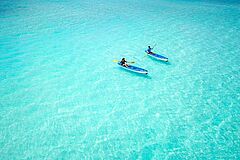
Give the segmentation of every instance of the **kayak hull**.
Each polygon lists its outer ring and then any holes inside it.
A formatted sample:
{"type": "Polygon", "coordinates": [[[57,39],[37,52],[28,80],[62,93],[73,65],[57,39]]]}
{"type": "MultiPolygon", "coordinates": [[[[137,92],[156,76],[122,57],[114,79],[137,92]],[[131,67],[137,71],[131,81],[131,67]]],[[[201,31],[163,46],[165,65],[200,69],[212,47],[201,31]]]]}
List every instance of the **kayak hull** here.
{"type": "Polygon", "coordinates": [[[148,71],[144,69],[134,66],[130,65],[127,66],[129,67],[126,67],[120,64],[120,61],[118,64],[120,67],[129,71],[141,74],[148,74],[148,71]]]}
{"type": "Polygon", "coordinates": [[[158,60],[165,61],[163,62],[168,62],[168,58],[158,54],[154,53],[147,53],[148,55],[149,56],[158,60]]]}

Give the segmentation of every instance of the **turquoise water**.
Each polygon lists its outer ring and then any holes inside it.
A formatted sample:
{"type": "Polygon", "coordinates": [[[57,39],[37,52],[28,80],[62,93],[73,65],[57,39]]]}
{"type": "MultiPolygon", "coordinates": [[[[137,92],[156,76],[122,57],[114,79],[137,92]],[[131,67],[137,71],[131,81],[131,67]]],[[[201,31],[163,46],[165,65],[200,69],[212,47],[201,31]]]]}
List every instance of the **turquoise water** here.
{"type": "Polygon", "coordinates": [[[130,1],[122,0],[85,0],[81,1],[73,0],[21,0],[17,1],[3,0],[0,4],[0,159],[145,159],[240,159],[240,145],[240,17],[240,5],[239,1],[175,0],[134,0],[130,1]],[[147,69],[150,73],[147,77],[128,72],[117,66],[112,60],[124,57],[131,61],[135,61],[137,66],[147,69]],[[154,51],[169,57],[169,63],[160,62],[145,56],[144,51],[148,45],[157,44],[154,51]]]}

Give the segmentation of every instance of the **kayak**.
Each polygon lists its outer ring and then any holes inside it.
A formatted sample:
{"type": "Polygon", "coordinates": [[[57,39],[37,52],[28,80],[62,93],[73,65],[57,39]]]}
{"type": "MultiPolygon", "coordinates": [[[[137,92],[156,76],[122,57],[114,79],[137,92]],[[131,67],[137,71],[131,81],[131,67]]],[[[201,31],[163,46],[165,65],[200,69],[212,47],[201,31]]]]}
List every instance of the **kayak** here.
{"type": "Polygon", "coordinates": [[[163,61],[168,62],[168,58],[158,54],[154,53],[148,53],[147,51],[145,52],[149,55],[148,56],[155,58],[155,59],[163,61]]]}
{"type": "Polygon", "coordinates": [[[129,67],[126,67],[120,64],[120,62],[118,62],[118,65],[127,70],[137,73],[144,74],[148,74],[148,71],[144,69],[134,66],[130,65],[127,66],[129,67]]]}

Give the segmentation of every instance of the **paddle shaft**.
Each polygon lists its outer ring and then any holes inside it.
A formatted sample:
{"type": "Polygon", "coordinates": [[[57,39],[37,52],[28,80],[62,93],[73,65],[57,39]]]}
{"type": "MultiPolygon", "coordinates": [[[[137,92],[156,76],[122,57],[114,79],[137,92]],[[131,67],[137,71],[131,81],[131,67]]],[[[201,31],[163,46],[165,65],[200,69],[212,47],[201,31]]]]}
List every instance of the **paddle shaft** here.
{"type": "Polygon", "coordinates": [[[152,48],[152,49],[156,47],[157,44],[155,44],[152,48]]]}
{"type": "MultiPolygon", "coordinates": [[[[117,60],[113,60],[113,62],[114,62],[116,63],[121,61],[117,60]]],[[[129,61],[131,62],[127,61],[127,63],[136,63],[133,61],[129,61]]]]}

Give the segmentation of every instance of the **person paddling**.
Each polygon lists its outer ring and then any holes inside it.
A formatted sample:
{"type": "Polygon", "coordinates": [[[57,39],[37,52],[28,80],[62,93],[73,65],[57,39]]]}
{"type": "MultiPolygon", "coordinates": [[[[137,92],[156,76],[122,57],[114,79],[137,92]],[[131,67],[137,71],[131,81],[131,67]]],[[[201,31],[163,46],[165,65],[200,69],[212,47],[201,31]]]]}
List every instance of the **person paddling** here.
{"type": "Polygon", "coordinates": [[[152,49],[149,45],[147,51],[148,54],[153,53],[152,51],[153,47],[152,49]]]}
{"type": "Polygon", "coordinates": [[[127,60],[126,62],[125,58],[122,58],[122,60],[120,62],[121,65],[127,67],[128,67],[127,60]]]}

